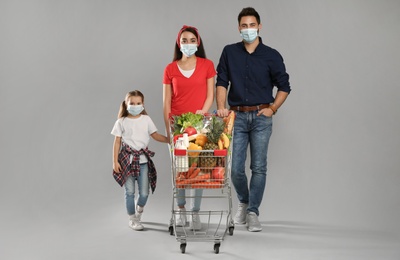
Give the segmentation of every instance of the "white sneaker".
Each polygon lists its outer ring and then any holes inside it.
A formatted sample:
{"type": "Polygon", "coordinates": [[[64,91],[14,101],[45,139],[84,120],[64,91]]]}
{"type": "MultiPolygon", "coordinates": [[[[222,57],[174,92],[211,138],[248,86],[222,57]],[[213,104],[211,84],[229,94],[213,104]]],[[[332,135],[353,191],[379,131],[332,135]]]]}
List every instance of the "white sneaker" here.
{"type": "Polygon", "coordinates": [[[246,223],[246,219],[248,204],[243,203],[239,203],[238,206],[237,212],[234,218],[234,223],[237,224],[244,224],[246,223]]]}
{"type": "Polygon", "coordinates": [[[140,222],[136,216],[137,215],[132,215],[131,217],[130,215],[129,225],[132,229],[137,231],[142,230],[144,229],[143,225],[140,222]]]}
{"type": "Polygon", "coordinates": [[[143,212],[144,207],[137,206],[136,208],[136,212],[135,214],[138,220],[141,221],[141,217],[143,212]]]}
{"type": "Polygon", "coordinates": [[[184,208],[179,208],[177,211],[175,218],[176,216],[176,226],[186,226],[187,221],[186,214],[186,209],[184,208]]]}
{"type": "Polygon", "coordinates": [[[262,227],[258,219],[258,218],[257,214],[253,212],[249,212],[247,215],[248,231],[253,232],[257,232],[262,231],[262,227]]]}
{"type": "Polygon", "coordinates": [[[192,216],[192,220],[190,224],[190,230],[201,230],[202,225],[199,214],[195,212],[192,216]]]}

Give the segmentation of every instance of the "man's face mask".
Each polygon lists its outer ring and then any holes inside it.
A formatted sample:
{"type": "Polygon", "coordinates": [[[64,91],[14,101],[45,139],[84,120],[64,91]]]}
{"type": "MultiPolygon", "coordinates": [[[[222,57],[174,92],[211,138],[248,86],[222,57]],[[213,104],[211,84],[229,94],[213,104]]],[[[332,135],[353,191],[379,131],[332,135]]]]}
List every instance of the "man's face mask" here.
{"type": "Polygon", "coordinates": [[[247,43],[251,43],[255,41],[258,35],[257,31],[259,30],[254,28],[250,28],[248,29],[242,29],[240,32],[240,34],[243,40],[247,43]]]}

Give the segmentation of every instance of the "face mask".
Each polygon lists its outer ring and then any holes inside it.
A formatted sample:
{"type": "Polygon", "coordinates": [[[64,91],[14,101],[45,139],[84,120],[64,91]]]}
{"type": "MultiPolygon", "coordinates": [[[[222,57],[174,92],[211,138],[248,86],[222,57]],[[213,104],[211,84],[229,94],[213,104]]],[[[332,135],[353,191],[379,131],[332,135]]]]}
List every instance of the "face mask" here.
{"type": "Polygon", "coordinates": [[[185,56],[190,57],[198,50],[197,48],[197,44],[181,44],[181,46],[180,50],[185,56]]]}
{"type": "Polygon", "coordinates": [[[258,29],[251,28],[249,29],[242,29],[240,32],[240,34],[244,41],[248,43],[251,43],[255,41],[258,35],[257,31],[258,29]]]}
{"type": "Polygon", "coordinates": [[[144,109],[143,105],[128,105],[127,109],[130,114],[134,116],[136,116],[140,114],[144,109]]]}

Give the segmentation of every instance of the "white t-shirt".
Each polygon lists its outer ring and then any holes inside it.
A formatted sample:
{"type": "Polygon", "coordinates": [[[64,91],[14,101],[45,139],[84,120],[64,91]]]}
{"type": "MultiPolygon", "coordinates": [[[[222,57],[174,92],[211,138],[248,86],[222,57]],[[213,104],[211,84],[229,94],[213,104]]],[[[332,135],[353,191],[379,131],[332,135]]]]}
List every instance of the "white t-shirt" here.
{"type": "MultiPolygon", "coordinates": [[[[124,118],[120,118],[116,121],[112,130],[111,134],[115,136],[121,137],[123,142],[130,146],[134,149],[138,151],[147,147],[149,143],[150,139],[150,135],[157,131],[156,126],[148,115],[142,115],[137,118],[130,118],[126,117],[124,118]]],[[[146,163],[147,159],[144,155],[140,155],[140,163],[146,163]]]]}

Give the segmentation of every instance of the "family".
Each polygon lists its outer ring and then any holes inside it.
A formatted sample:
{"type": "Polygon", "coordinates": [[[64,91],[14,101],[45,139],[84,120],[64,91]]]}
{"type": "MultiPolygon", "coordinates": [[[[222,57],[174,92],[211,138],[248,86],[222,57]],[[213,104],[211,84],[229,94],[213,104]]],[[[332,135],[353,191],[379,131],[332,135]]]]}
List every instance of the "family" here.
{"type": "MultiPolygon", "coordinates": [[[[235,224],[246,224],[249,232],[257,232],[263,230],[259,220],[259,210],[266,185],[268,144],[272,131],[273,117],[285,101],[291,90],[288,74],[282,57],[278,51],[264,44],[259,34],[262,28],[259,14],[253,7],[242,8],[238,16],[238,28],[242,41],[224,47],[216,69],[212,61],[206,58],[204,44],[197,29],[192,26],[184,26],[179,30],[175,45],[173,60],[164,70],[163,83],[163,105],[165,125],[168,130],[170,115],[178,115],[189,112],[200,114],[208,113],[215,98],[217,107],[217,116],[227,117],[230,111],[234,111],[236,115],[233,140],[231,178],[239,202],[234,220],[235,224]],[[248,147],[250,148],[250,162],[251,176],[248,180],[245,169],[246,156],[248,147]]],[[[119,114],[111,133],[115,137],[113,148],[113,176],[118,183],[124,187],[126,207],[129,218],[129,226],[135,230],[143,230],[141,219],[149,194],[150,188],[154,193],[157,177],[156,170],[151,158],[155,154],[147,148],[151,137],[158,142],[169,143],[170,138],[157,132],[157,128],[144,109],[145,100],[143,95],[139,90],[128,92],[120,107],[119,114]],[[138,187],[138,197],[135,203],[135,181],[138,187]]],[[[191,210],[197,213],[200,209],[203,189],[194,189],[195,197],[191,210]]],[[[181,196],[176,200],[178,210],[186,211],[184,197],[185,189],[180,189],[181,196]]],[[[193,229],[201,229],[201,221],[198,215],[194,214],[190,222],[193,229]]],[[[180,214],[176,225],[186,225],[187,220],[184,214],[180,214]]]]}

